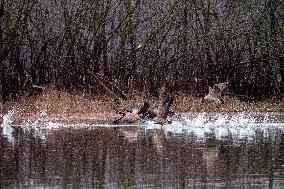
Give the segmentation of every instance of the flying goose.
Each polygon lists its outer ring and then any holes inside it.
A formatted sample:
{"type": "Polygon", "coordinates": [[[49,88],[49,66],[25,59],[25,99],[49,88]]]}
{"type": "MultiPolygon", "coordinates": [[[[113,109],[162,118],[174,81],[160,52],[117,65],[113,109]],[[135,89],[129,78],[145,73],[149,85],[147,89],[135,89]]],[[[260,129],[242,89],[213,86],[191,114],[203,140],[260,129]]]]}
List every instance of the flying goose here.
{"type": "Polygon", "coordinates": [[[203,99],[203,101],[211,102],[217,104],[224,104],[224,100],[222,98],[221,94],[223,90],[227,88],[228,82],[225,82],[223,83],[214,84],[212,89],[210,86],[209,88],[209,92],[203,99]]]}

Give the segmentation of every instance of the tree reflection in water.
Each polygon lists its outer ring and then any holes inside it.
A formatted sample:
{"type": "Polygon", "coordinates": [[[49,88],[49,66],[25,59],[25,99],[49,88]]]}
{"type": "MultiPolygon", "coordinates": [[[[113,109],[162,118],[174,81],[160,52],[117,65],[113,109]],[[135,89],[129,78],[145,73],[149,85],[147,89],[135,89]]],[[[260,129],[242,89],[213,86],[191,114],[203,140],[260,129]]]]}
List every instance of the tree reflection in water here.
{"type": "Polygon", "coordinates": [[[212,136],[203,141],[199,141],[193,136],[187,133],[176,134],[166,133],[162,129],[148,130],[137,128],[102,128],[42,130],[43,135],[38,135],[35,130],[24,130],[19,127],[15,127],[13,133],[13,141],[9,141],[6,137],[1,134],[0,143],[0,188],[44,187],[49,188],[129,188],[137,187],[150,188],[282,188],[284,183],[284,135],[280,129],[266,135],[262,132],[257,132],[253,140],[236,140],[231,137],[226,138],[221,141],[216,139],[212,136]]]}

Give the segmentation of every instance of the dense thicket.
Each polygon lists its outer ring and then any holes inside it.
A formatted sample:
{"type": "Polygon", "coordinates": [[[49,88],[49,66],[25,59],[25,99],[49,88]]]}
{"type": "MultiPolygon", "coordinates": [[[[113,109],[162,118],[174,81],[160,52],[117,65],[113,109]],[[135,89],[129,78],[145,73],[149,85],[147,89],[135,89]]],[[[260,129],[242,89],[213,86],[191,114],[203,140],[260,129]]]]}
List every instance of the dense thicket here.
{"type": "Polygon", "coordinates": [[[126,93],[135,90],[155,95],[165,81],[171,84],[175,91],[196,95],[205,94],[208,85],[216,82],[229,81],[231,89],[234,93],[261,98],[283,95],[284,62],[284,2],[280,0],[48,0],[1,0],[0,9],[0,96],[5,100],[32,93],[34,85],[43,86],[52,85],[59,89],[69,91],[83,91],[90,94],[101,94],[107,91],[122,91],[126,93]]]}

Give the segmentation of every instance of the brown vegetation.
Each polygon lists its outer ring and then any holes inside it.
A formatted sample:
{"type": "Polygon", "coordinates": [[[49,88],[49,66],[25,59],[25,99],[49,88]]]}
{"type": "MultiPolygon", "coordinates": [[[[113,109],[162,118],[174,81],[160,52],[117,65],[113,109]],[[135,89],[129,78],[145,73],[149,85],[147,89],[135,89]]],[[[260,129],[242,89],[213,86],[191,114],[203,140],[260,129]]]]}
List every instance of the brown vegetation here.
{"type": "MultiPolygon", "coordinates": [[[[89,96],[82,93],[76,94],[72,94],[52,89],[47,89],[35,99],[28,97],[20,99],[16,101],[11,101],[4,103],[0,113],[3,115],[9,110],[18,108],[19,110],[15,117],[15,123],[19,123],[28,119],[32,121],[36,120],[41,116],[43,117],[42,121],[50,121],[74,123],[82,122],[89,123],[110,123],[118,118],[117,111],[125,109],[139,108],[145,100],[149,101],[151,108],[157,108],[159,104],[159,99],[154,97],[148,97],[136,94],[129,99],[118,104],[114,100],[111,96],[89,96]],[[46,115],[41,115],[39,114],[45,110],[46,115]]],[[[226,96],[224,98],[225,103],[219,107],[217,107],[211,104],[202,103],[202,98],[195,97],[183,94],[175,94],[175,100],[172,106],[172,110],[177,113],[196,112],[266,112],[284,112],[283,104],[284,103],[276,99],[272,99],[255,103],[244,102],[232,97],[226,96]]]]}

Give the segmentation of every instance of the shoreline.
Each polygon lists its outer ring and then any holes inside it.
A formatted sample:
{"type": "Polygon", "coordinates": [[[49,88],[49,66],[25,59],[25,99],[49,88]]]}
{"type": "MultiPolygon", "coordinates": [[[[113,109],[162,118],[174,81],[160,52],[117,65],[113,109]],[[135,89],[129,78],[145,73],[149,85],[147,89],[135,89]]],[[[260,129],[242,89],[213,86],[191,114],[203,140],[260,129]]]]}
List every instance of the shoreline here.
{"type": "MultiPolygon", "coordinates": [[[[120,116],[117,112],[124,109],[129,109],[138,108],[142,105],[144,101],[148,101],[152,108],[156,108],[159,102],[159,99],[154,97],[148,98],[144,95],[132,95],[129,99],[118,104],[116,104],[113,98],[109,96],[98,96],[92,97],[81,94],[71,94],[55,90],[47,90],[35,98],[31,97],[24,97],[16,101],[11,101],[1,104],[0,119],[10,111],[12,110],[16,111],[13,117],[13,123],[18,124],[25,122],[30,122],[34,123],[36,121],[68,123],[80,123],[103,124],[109,124],[120,116]]],[[[173,104],[172,109],[176,114],[189,115],[206,113],[208,115],[224,114],[231,115],[238,113],[263,116],[280,116],[284,115],[284,105],[283,100],[271,99],[254,103],[245,102],[228,96],[224,96],[225,103],[219,107],[211,103],[202,103],[200,98],[184,94],[176,96],[173,104]]]]}
{"type": "MultiPolygon", "coordinates": [[[[103,125],[108,126],[115,125],[110,120],[106,120],[102,119],[103,115],[94,113],[82,114],[70,114],[50,115],[46,114],[45,116],[41,116],[37,114],[32,116],[26,117],[21,117],[21,112],[14,109],[15,113],[11,115],[11,124],[14,125],[39,125],[37,126],[51,124],[74,125],[78,124],[93,125],[103,125]]],[[[191,120],[199,118],[198,117],[210,118],[223,117],[229,119],[234,117],[247,118],[271,118],[275,119],[281,122],[284,122],[284,114],[281,112],[185,112],[177,114],[182,119],[189,119],[191,120]]],[[[144,123],[140,123],[126,124],[122,125],[141,125],[144,123]]],[[[2,117],[7,114],[5,114],[1,117],[2,117]]],[[[115,113],[113,116],[115,117],[115,113]]],[[[175,118],[178,119],[180,118],[175,118]]]]}

